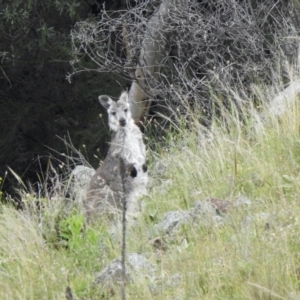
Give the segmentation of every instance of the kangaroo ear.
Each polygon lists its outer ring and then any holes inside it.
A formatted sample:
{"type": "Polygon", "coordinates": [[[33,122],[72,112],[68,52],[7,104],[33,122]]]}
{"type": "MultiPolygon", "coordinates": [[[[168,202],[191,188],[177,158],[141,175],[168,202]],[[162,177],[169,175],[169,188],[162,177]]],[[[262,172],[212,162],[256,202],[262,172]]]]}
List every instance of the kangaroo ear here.
{"type": "Polygon", "coordinates": [[[107,96],[106,95],[102,95],[98,97],[99,100],[102,106],[106,109],[108,109],[110,106],[113,100],[107,96]]]}
{"type": "Polygon", "coordinates": [[[123,91],[120,97],[120,100],[125,102],[129,102],[129,96],[127,92],[125,91],[123,91]]]}

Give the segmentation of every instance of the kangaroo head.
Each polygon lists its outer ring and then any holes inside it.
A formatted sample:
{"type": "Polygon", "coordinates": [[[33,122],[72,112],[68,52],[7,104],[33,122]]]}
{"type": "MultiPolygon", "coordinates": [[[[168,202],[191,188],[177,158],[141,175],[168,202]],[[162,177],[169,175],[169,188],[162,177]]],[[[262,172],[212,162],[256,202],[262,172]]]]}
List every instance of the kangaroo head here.
{"type": "Polygon", "coordinates": [[[113,131],[117,131],[119,128],[123,128],[127,126],[131,123],[133,122],[131,115],[130,106],[129,104],[128,93],[123,91],[120,97],[117,101],[112,100],[111,98],[105,95],[99,96],[99,100],[102,106],[107,110],[108,114],[109,122],[109,126],[113,131]]]}

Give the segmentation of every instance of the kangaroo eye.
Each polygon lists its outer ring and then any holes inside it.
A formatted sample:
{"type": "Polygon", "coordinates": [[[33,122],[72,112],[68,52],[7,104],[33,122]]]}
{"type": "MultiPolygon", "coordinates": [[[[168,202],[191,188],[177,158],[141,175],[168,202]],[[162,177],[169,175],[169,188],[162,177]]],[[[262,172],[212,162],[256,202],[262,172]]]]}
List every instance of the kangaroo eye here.
{"type": "Polygon", "coordinates": [[[116,112],[111,112],[111,113],[114,117],[116,114],[116,112]]]}
{"type": "Polygon", "coordinates": [[[128,109],[124,109],[124,112],[127,113],[128,109]]]}

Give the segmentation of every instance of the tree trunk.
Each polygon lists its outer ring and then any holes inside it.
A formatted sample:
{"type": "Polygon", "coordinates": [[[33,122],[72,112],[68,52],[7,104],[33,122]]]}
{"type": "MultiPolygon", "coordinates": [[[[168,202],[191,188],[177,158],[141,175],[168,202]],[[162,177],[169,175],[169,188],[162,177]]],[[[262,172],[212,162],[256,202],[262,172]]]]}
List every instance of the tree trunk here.
{"type": "Polygon", "coordinates": [[[142,116],[147,114],[151,105],[151,95],[152,97],[151,89],[155,88],[155,82],[159,77],[161,64],[165,54],[164,52],[167,41],[168,35],[166,28],[170,20],[170,11],[176,0],[163,0],[158,9],[149,20],[142,45],[135,74],[135,79],[132,84],[129,92],[129,96],[131,100],[131,107],[132,115],[135,121],[139,121],[142,117],[142,116]]]}

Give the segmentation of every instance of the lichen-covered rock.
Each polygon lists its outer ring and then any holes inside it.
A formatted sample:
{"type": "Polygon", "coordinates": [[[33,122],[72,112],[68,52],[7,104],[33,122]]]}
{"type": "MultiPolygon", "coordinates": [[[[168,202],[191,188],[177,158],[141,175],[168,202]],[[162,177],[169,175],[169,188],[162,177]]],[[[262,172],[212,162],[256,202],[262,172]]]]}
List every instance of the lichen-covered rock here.
{"type": "Polygon", "coordinates": [[[242,229],[244,230],[248,230],[248,232],[251,228],[255,230],[256,230],[257,227],[268,229],[273,226],[276,220],[276,218],[274,214],[261,212],[253,215],[249,215],[243,220],[242,225],[242,229]]]}
{"type": "Polygon", "coordinates": [[[95,169],[91,168],[81,165],[79,165],[75,167],[75,169],[71,172],[70,179],[70,187],[69,192],[71,196],[78,204],[82,205],[83,201],[85,197],[88,186],[90,181],[92,177],[95,173],[95,169]]]}
{"type": "Polygon", "coordinates": [[[218,214],[219,212],[217,208],[216,209],[216,205],[208,201],[200,201],[196,202],[194,207],[190,212],[190,214],[194,222],[200,225],[207,226],[211,226],[221,224],[224,222],[224,217],[218,214]]]}
{"type": "MultiPolygon", "coordinates": [[[[136,253],[131,253],[127,255],[126,270],[126,282],[133,282],[139,279],[147,279],[154,280],[157,272],[157,267],[148,260],[144,255],[136,253]]],[[[104,268],[94,281],[94,284],[100,285],[104,289],[109,289],[110,291],[117,287],[119,287],[122,281],[122,268],[120,259],[114,259],[108,266],[104,268]]]]}
{"type": "MultiPolygon", "coordinates": [[[[121,260],[119,259],[115,259],[106,267],[105,267],[97,277],[94,282],[94,284],[102,285],[100,286],[105,289],[110,289],[114,287],[114,286],[118,286],[122,281],[122,269],[121,260]]],[[[132,281],[129,271],[127,267],[126,269],[126,281],[132,281]]]]}
{"type": "MultiPolygon", "coordinates": [[[[134,274],[149,279],[154,279],[156,275],[157,271],[157,267],[147,259],[144,255],[136,253],[131,253],[129,254],[128,255],[128,263],[130,266],[134,274]]],[[[134,277],[134,275],[131,276],[134,277]]]]}
{"type": "Polygon", "coordinates": [[[170,211],[165,214],[162,221],[155,226],[155,234],[165,234],[170,235],[174,233],[184,223],[193,222],[197,224],[207,226],[222,223],[224,219],[222,216],[218,215],[218,211],[215,205],[208,201],[198,201],[195,205],[191,210],[186,210],[170,211]]]}
{"type": "Polygon", "coordinates": [[[234,203],[235,208],[236,207],[243,206],[247,205],[245,206],[250,206],[252,203],[252,201],[247,197],[243,195],[239,195],[241,196],[238,196],[234,203]]]}
{"type": "Polygon", "coordinates": [[[156,231],[161,232],[166,234],[170,234],[178,229],[181,224],[188,222],[191,218],[191,216],[189,211],[181,210],[177,210],[179,211],[170,211],[166,213],[163,219],[160,223],[155,226],[156,231]]]}

